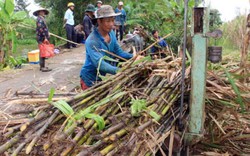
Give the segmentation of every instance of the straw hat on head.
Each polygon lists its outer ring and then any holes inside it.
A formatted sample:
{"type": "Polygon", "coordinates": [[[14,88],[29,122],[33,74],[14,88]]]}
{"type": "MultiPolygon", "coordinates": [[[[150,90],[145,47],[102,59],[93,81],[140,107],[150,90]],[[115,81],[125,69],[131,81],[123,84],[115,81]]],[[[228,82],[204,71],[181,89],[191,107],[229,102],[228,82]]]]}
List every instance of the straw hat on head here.
{"type": "Polygon", "coordinates": [[[113,9],[110,5],[103,5],[100,7],[101,8],[97,10],[96,15],[96,19],[102,18],[113,17],[120,15],[122,13],[115,13],[113,9]]]}
{"type": "Polygon", "coordinates": [[[35,11],[33,13],[34,16],[38,16],[38,15],[40,11],[44,11],[46,16],[47,14],[48,16],[49,12],[47,9],[43,8],[40,8],[35,11]]]}

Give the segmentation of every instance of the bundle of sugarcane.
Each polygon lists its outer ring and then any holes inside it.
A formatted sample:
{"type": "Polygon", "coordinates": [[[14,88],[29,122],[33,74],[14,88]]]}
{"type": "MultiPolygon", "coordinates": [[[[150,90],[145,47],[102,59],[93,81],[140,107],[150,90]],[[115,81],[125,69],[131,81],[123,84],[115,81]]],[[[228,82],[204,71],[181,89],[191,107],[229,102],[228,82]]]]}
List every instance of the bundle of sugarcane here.
{"type": "Polygon", "coordinates": [[[240,81],[242,78],[234,72],[228,71],[225,68],[224,70],[216,71],[216,73],[211,71],[208,72],[207,87],[206,117],[205,128],[205,134],[204,139],[193,147],[193,153],[202,153],[205,155],[216,155],[226,153],[226,155],[250,155],[250,116],[249,112],[250,106],[250,88],[245,84],[240,81]]]}
{"type": "MultiPolygon", "coordinates": [[[[6,128],[1,141],[0,153],[6,153],[14,155],[23,155],[27,154],[38,155],[103,155],[115,155],[119,154],[130,155],[143,155],[153,153],[158,150],[165,139],[169,136],[173,136],[173,126],[179,115],[181,115],[179,106],[176,102],[180,96],[181,74],[181,59],[171,60],[169,57],[164,60],[143,61],[147,59],[145,58],[133,64],[133,61],[127,63],[118,74],[113,76],[78,95],[73,98],[66,101],[61,100],[56,102],[49,100],[52,105],[36,112],[34,117],[27,122],[6,128]]],[[[186,91],[189,92],[189,68],[186,73],[186,91]]]]}

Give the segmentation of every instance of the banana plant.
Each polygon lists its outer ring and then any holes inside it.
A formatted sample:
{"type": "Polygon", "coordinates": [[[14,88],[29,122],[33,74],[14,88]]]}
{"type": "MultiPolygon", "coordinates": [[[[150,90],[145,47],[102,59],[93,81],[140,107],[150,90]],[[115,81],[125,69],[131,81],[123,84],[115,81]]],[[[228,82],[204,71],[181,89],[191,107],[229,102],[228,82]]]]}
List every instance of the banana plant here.
{"type": "Polygon", "coordinates": [[[6,66],[7,61],[6,60],[10,58],[16,51],[17,33],[16,29],[19,23],[23,21],[26,18],[27,14],[25,11],[14,12],[14,0],[0,0],[0,43],[1,41],[0,48],[0,69],[6,66]]]}

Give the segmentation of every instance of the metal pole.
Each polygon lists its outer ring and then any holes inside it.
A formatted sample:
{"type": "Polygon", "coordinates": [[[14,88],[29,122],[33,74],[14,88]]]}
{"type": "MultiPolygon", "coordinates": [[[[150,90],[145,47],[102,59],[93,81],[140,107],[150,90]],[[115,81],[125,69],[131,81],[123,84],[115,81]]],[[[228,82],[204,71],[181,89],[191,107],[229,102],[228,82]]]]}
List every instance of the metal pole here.
{"type": "Polygon", "coordinates": [[[185,79],[186,63],[186,49],[187,33],[187,25],[188,9],[188,0],[185,0],[185,4],[184,21],[184,40],[183,47],[182,64],[182,76],[181,93],[181,99],[180,112],[181,114],[179,118],[179,125],[182,126],[183,124],[182,120],[183,116],[182,117],[183,113],[183,106],[184,100],[185,84],[185,79]]]}

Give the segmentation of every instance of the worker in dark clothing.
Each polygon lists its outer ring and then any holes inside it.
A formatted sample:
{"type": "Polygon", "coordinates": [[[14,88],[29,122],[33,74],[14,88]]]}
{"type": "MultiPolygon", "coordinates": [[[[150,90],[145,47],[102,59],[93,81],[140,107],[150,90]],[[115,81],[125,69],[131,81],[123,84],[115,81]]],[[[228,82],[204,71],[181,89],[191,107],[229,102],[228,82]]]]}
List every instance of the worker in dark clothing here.
{"type": "Polygon", "coordinates": [[[124,32],[125,30],[125,24],[127,19],[126,12],[123,8],[123,3],[121,0],[118,4],[118,6],[115,10],[115,13],[119,13],[120,15],[115,17],[115,24],[117,28],[116,29],[116,37],[118,41],[118,34],[120,37],[120,41],[122,41],[124,32]]]}
{"type": "Polygon", "coordinates": [[[169,49],[167,42],[159,36],[159,32],[157,30],[153,30],[152,33],[153,37],[157,42],[158,40],[158,44],[152,47],[151,50],[151,54],[153,57],[154,58],[163,58],[167,56],[166,53],[167,51],[168,53],[169,49]]]}
{"type": "Polygon", "coordinates": [[[75,32],[77,37],[77,43],[82,43],[84,39],[85,35],[84,31],[83,30],[83,25],[82,24],[78,24],[78,25],[74,27],[75,32]]]}
{"type": "MultiPolygon", "coordinates": [[[[46,24],[45,17],[45,16],[49,14],[49,11],[47,9],[41,8],[37,10],[32,14],[35,16],[37,16],[37,20],[36,25],[37,25],[36,32],[37,41],[39,45],[43,43],[44,42],[48,42],[50,37],[49,34],[48,28],[46,24]]],[[[40,54],[40,62],[39,60],[40,66],[40,71],[45,72],[51,71],[52,70],[47,67],[45,67],[45,59],[46,59],[45,57],[41,57],[41,51],[40,54]]]]}
{"type": "MultiPolygon", "coordinates": [[[[75,24],[73,11],[75,6],[74,3],[70,2],[69,2],[67,6],[68,6],[68,10],[65,12],[64,19],[64,28],[66,28],[67,38],[67,40],[71,41],[76,42],[76,35],[74,30],[74,26],[75,24]]],[[[72,47],[76,47],[76,45],[69,42],[67,42],[67,48],[71,49],[72,47]]]]}
{"type": "Polygon", "coordinates": [[[93,30],[93,26],[94,28],[92,21],[92,20],[94,17],[95,8],[94,5],[90,4],[86,7],[88,8],[85,10],[85,15],[83,20],[83,24],[82,24],[84,28],[85,38],[86,39],[87,39],[89,35],[93,30]]]}

